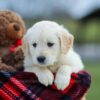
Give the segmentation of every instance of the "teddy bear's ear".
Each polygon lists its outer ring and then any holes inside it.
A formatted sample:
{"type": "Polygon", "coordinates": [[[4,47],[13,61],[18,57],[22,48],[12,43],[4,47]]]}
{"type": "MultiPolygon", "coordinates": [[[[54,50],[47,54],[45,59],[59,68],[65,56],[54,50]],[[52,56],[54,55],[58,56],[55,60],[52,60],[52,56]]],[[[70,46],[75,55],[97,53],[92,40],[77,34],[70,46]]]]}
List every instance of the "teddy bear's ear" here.
{"type": "Polygon", "coordinates": [[[62,33],[59,33],[59,37],[60,43],[61,52],[62,54],[66,54],[68,51],[73,45],[74,38],[72,34],[70,34],[67,30],[63,29],[65,30],[60,32],[62,33]]]}
{"type": "Polygon", "coordinates": [[[15,23],[11,23],[8,25],[6,31],[7,29],[7,36],[12,39],[19,39],[23,37],[23,29],[19,24],[14,22],[15,23]]]}

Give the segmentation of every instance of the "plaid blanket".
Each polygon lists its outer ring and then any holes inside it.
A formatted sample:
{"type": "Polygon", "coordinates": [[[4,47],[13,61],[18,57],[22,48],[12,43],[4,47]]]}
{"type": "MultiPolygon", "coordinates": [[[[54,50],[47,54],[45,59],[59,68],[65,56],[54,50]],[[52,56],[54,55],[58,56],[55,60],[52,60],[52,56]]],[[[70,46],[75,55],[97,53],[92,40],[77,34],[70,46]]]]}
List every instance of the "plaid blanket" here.
{"type": "Polygon", "coordinates": [[[85,71],[80,71],[80,72],[76,74],[74,73],[72,74],[70,84],[64,91],[61,91],[57,90],[57,89],[54,85],[46,87],[38,82],[37,78],[33,73],[27,72],[0,72],[0,100],[80,100],[87,91],[89,89],[91,81],[91,78],[89,74],[85,71]]]}

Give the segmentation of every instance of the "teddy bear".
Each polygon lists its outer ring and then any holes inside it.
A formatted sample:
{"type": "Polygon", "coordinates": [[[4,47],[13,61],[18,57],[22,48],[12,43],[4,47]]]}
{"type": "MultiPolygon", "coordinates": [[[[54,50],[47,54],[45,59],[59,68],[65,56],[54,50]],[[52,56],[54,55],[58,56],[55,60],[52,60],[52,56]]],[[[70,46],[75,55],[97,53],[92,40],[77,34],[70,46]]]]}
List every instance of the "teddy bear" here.
{"type": "Polygon", "coordinates": [[[22,43],[22,39],[25,32],[26,31],[25,24],[21,16],[18,14],[12,11],[8,10],[1,10],[0,13],[0,71],[18,71],[23,69],[23,53],[21,49],[20,48],[22,43]]]}

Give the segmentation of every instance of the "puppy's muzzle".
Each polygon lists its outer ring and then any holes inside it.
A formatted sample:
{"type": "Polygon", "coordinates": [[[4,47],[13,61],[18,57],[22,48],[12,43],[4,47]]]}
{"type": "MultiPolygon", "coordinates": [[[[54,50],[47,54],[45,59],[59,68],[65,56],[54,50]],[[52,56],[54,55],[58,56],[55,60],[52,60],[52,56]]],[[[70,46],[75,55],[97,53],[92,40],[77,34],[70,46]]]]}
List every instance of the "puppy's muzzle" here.
{"type": "Polygon", "coordinates": [[[38,58],[37,56],[37,61],[42,64],[44,64],[46,58],[43,56],[39,56],[38,58]]]}

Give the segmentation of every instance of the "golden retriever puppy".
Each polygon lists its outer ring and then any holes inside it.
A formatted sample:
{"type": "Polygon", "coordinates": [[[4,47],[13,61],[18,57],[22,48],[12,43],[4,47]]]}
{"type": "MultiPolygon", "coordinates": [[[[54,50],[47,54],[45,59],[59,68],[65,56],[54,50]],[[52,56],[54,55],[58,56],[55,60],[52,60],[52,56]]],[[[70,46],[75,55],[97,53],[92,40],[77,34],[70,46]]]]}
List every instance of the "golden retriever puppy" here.
{"type": "Polygon", "coordinates": [[[23,39],[23,43],[22,47],[24,54],[25,58],[24,61],[25,71],[34,72],[38,78],[39,81],[46,86],[50,85],[54,82],[58,89],[60,90],[64,90],[69,84],[71,76],[71,75],[74,71],[75,73],[83,69],[83,65],[80,57],[73,49],[73,41],[74,39],[73,35],[69,33],[67,29],[60,25],[55,22],[49,21],[40,21],[35,24],[28,30],[23,39]],[[53,73],[55,73],[55,80],[53,73]]]}

